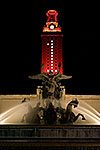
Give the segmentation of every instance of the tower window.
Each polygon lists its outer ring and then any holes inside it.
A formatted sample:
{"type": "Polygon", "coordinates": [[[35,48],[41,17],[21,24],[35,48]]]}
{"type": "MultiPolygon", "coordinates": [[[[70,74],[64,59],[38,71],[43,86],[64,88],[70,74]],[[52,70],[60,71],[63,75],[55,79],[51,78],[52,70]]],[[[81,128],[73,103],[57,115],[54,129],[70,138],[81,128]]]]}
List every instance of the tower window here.
{"type": "Polygon", "coordinates": [[[54,71],[57,72],[57,70],[54,71]]]}
{"type": "Polygon", "coordinates": [[[46,44],[49,45],[49,43],[46,44]]]}
{"type": "Polygon", "coordinates": [[[53,60],[53,58],[50,59],[53,60]]]}
{"type": "Polygon", "coordinates": [[[53,64],[50,65],[53,66],[53,64]]]}
{"type": "Polygon", "coordinates": [[[53,54],[53,52],[50,53],[53,54]]]}
{"type": "Polygon", "coordinates": [[[53,43],[50,44],[53,45],[53,43]]]}
{"type": "Polygon", "coordinates": [[[53,63],[53,61],[50,62],[53,63]]]}
{"type": "Polygon", "coordinates": [[[53,57],[53,55],[50,56],[53,57]]]}
{"type": "Polygon", "coordinates": [[[50,47],[53,48],[53,46],[50,47]]]}
{"type": "Polygon", "coordinates": [[[53,42],[53,40],[50,41],[53,42]]]}
{"type": "Polygon", "coordinates": [[[53,49],[50,50],[53,51],[53,49]]]}
{"type": "Polygon", "coordinates": [[[49,72],[49,70],[46,71],[49,72]]]}

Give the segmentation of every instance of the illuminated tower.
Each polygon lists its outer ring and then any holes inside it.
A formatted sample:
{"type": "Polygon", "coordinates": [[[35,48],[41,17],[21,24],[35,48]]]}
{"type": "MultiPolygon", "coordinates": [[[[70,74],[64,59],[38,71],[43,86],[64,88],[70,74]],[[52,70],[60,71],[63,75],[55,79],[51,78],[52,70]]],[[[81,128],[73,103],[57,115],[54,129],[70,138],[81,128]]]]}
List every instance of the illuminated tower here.
{"type": "Polygon", "coordinates": [[[49,10],[46,14],[47,16],[47,20],[46,25],[43,29],[43,32],[41,36],[42,38],[42,52],[41,69],[41,73],[43,72],[42,68],[42,64],[44,64],[44,72],[46,73],[50,73],[48,72],[52,71],[54,75],[56,73],[59,71],[59,67],[58,66],[59,62],[61,62],[61,68],[60,73],[63,74],[63,64],[62,43],[62,38],[63,36],[61,32],[61,28],[62,27],[58,26],[57,18],[58,14],[57,11],[53,10],[49,10]]]}

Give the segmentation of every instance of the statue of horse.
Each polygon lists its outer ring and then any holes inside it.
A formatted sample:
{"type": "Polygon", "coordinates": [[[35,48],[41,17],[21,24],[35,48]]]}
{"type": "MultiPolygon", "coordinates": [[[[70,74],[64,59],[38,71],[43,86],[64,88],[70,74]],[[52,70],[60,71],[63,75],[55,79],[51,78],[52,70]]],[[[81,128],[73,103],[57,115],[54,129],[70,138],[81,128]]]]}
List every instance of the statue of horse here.
{"type": "Polygon", "coordinates": [[[76,121],[79,117],[80,115],[82,118],[82,120],[86,120],[84,116],[82,115],[84,114],[79,113],[76,117],[75,115],[72,111],[72,106],[74,106],[74,108],[78,106],[78,102],[79,103],[77,99],[74,99],[76,100],[72,100],[67,106],[66,109],[62,109],[60,112],[61,114],[61,118],[59,119],[60,123],[72,123],[76,121]]]}

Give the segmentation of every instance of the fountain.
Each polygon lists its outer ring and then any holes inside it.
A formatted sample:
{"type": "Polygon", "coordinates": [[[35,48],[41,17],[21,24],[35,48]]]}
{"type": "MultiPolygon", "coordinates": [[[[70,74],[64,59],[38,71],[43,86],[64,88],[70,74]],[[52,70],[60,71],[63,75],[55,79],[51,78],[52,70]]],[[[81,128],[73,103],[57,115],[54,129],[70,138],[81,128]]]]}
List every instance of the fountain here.
{"type": "MultiPolygon", "coordinates": [[[[31,101],[27,102],[25,102],[14,107],[5,112],[0,115],[0,124],[41,124],[41,125],[45,124],[44,120],[43,119],[43,112],[48,104],[47,103],[52,104],[46,99],[45,98],[46,103],[47,101],[46,106],[42,107],[41,108],[40,101],[36,99],[36,100],[31,101]]],[[[72,124],[76,125],[78,124],[82,125],[91,124],[95,125],[100,125],[100,114],[93,108],[84,102],[81,102],[81,100],[79,100],[79,106],[77,107],[73,110],[75,115],[77,115],[79,112],[84,115],[86,119],[84,120],[81,119],[81,116],[72,124]]],[[[60,107],[64,109],[65,110],[68,105],[68,102],[65,100],[64,100],[60,102],[60,107]]],[[[56,110],[57,116],[59,118],[56,118],[56,124],[61,124],[58,120],[61,116],[60,112],[59,114],[57,108],[60,108],[58,107],[52,109],[56,110]]],[[[65,120],[65,123],[68,124],[65,120]]]]}
{"type": "Polygon", "coordinates": [[[60,85],[61,85],[59,81],[63,79],[70,79],[71,77],[72,76],[67,76],[59,73],[60,71],[61,64],[59,62],[59,72],[53,75],[51,71],[49,74],[44,73],[34,76],[29,76],[29,78],[33,79],[37,79],[42,80],[42,86],[39,92],[40,92],[40,99],[28,100],[24,99],[21,104],[18,105],[14,107],[0,115],[0,124],[38,124],[42,125],[45,124],[49,125],[56,124],[54,125],[61,124],[76,124],[74,125],[81,124],[93,124],[100,125],[100,114],[93,108],[84,102],[82,102],[76,99],[74,99],[69,102],[66,100],[65,100],[62,98],[63,94],[63,90],[62,90],[60,85]],[[41,94],[42,92],[42,96],[41,94]]]}

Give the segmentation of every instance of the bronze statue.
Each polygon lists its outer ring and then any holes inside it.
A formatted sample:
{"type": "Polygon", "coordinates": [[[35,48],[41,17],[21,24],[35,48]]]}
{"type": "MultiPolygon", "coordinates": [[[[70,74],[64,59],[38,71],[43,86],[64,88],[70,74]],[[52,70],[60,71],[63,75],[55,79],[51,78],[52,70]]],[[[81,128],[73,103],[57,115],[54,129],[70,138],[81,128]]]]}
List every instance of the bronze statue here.
{"type": "Polygon", "coordinates": [[[71,123],[75,122],[78,118],[80,115],[82,118],[82,120],[85,120],[85,118],[80,112],[76,117],[72,110],[72,106],[77,107],[79,102],[78,101],[77,99],[73,100],[67,105],[66,109],[63,109],[61,106],[61,105],[55,108],[52,102],[53,102],[53,98],[54,100],[58,100],[62,97],[61,96],[60,80],[64,79],[68,79],[72,78],[72,76],[68,76],[66,75],[60,74],[61,63],[59,63],[58,68],[59,66],[59,71],[53,75],[54,74],[50,71],[49,73],[44,73],[44,64],[42,64],[42,71],[43,73],[33,76],[29,76],[30,79],[38,79],[43,81],[42,84],[43,86],[41,90],[42,92],[42,99],[45,99],[49,101],[49,104],[42,108],[41,107],[36,110],[38,110],[37,115],[38,121],[41,122],[41,120],[44,121],[45,124],[52,124],[61,123],[59,124],[71,123]]]}
{"type": "Polygon", "coordinates": [[[38,79],[44,81],[42,82],[43,88],[43,90],[42,88],[43,92],[43,98],[48,98],[55,99],[53,98],[59,99],[61,98],[60,91],[61,91],[60,89],[60,85],[59,81],[63,79],[68,79],[72,78],[72,76],[68,76],[66,75],[60,74],[61,63],[58,64],[59,70],[57,74],[56,72],[53,76],[51,71],[48,73],[44,73],[44,64],[42,64],[42,69],[43,73],[33,76],[29,76],[30,79],[38,79]]]}
{"type": "Polygon", "coordinates": [[[55,108],[52,103],[53,102],[49,102],[49,104],[45,107],[47,108],[42,109],[43,112],[41,116],[40,115],[40,119],[42,118],[43,121],[44,119],[44,123],[47,124],[51,125],[52,124],[63,124],[74,123],[79,117],[80,115],[82,118],[82,120],[86,120],[84,116],[82,115],[84,114],[78,113],[79,114],[75,116],[74,112],[72,110],[72,106],[74,106],[74,108],[78,106],[78,102],[79,103],[77,99],[76,99],[74,100],[73,100],[70,102],[69,103],[66,108],[67,109],[65,109],[61,107],[59,107],[55,108]]]}
{"type": "Polygon", "coordinates": [[[57,119],[57,114],[55,109],[52,103],[50,102],[47,108],[45,109],[44,110],[43,117],[45,124],[55,124],[57,119]]]}
{"type": "Polygon", "coordinates": [[[82,115],[84,114],[79,113],[76,117],[72,110],[72,106],[74,106],[74,108],[78,106],[78,102],[79,103],[77,99],[74,99],[76,100],[72,100],[67,106],[66,109],[64,109],[60,111],[61,115],[61,118],[59,119],[60,123],[72,123],[76,121],[79,117],[80,115],[82,118],[82,120],[86,120],[84,116],[82,115]]]}

